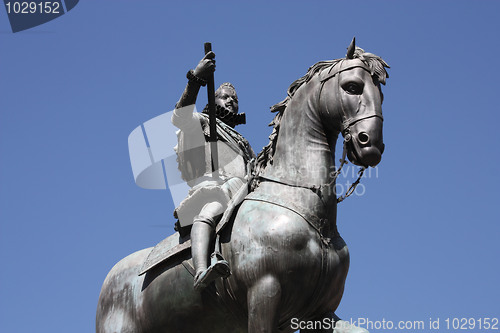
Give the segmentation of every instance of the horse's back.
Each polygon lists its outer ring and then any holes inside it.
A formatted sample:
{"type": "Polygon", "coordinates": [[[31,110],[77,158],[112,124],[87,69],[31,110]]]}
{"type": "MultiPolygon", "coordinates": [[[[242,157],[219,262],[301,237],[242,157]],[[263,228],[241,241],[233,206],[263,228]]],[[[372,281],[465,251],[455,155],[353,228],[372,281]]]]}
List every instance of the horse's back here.
{"type": "Polygon", "coordinates": [[[114,266],[108,274],[103,284],[99,298],[96,319],[96,333],[123,332],[137,332],[136,310],[138,293],[135,292],[137,286],[141,285],[143,277],[138,276],[139,270],[147,256],[151,252],[151,247],[134,253],[123,259],[114,266]]]}
{"type": "Polygon", "coordinates": [[[104,281],[99,299],[96,321],[96,333],[159,332],[163,333],[174,332],[225,332],[229,331],[238,332],[246,330],[246,324],[232,318],[231,313],[220,301],[213,286],[200,293],[194,290],[192,264],[189,254],[178,256],[176,260],[165,262],[153,268],[143,275],[138,275],[143,264],[152,249],[148,248],[134,253],[123,259],[114,266],[104,281]]]}

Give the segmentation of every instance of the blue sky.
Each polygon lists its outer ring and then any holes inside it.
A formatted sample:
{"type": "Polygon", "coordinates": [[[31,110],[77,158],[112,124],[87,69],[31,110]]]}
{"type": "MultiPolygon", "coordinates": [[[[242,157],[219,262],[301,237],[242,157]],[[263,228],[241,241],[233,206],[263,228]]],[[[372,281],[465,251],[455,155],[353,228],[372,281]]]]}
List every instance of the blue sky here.
{"type": "MultiPolygon", "coordinates": [[[[269,1],[170,4],[163,1],[85,1],[54,21],[20,33],[11,34],[5,11],[0,9],[0,231],[0,332],[93,332],[100,285],[113,265],[130,253],[154,245],[173,232],[172,202],[167,191],[143,190],[134,184],[128,153],[127,136],[139,124],[173,108],[186,84],[185,74],[203,55],[203,42],[211,41],[217,57],[216,85],[230,80],[238,90],[241,111],[247,113],[247,125],[239,129],[257,151],[266,144],[272,115],[268,107],[284,99],[287,87],[317,61],[343,57],[351,39],[355,35],[359,46],[384,58],[391,65],[383,104],[385,153],[376,173],[362,180],[366,190],[363,196],[353,196],[339,206],[338,228],[350,248],[351,262],[345,294],[336,314],[344,318],[368,318],[372,320],[421,320],[455,318],[499,318],[500,244],[498,127],[500,123],[498,101],[500,5],[499,1],[360,1],[353,3],[334,1],[285,2],[269,1]]],[[[201,92],[197,109],[203,108],[207,97],[201,92]]]]}

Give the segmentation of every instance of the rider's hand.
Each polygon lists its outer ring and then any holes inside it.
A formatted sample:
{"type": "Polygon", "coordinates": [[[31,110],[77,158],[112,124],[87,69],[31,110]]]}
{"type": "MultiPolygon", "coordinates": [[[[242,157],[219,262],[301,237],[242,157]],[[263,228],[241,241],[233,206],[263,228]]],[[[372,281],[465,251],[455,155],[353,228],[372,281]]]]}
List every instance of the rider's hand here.
{"type": "Polygon", "coordinates": [[[207,53],[194,70],[194,75],[203,79],[207,80],[210,74],[214,72],[215,70],[215,54],[211,51],[207,53]]]}

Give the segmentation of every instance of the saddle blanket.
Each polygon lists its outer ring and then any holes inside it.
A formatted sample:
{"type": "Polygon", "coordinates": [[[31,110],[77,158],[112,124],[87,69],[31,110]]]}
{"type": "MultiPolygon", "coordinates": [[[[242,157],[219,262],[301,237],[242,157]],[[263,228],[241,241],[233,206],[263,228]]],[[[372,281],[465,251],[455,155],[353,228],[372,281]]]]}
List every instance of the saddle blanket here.
{"type": "MultiPolygon", "coordinates": [[[[177,232],[163,240],[154,247],[146,259],[140,271],[139,276],[144,274],[153,268],[161,264],[174,259],[186,252],[191,250],[191,240],[189,235],[183,238],[180,236],[179,232],[177,232]]],[[[228,206],[217,226],[216,234],[219,234],[223,229],[227,225],[232,221],[233,214],[237,211],[238,206],[241,204],[248,193],[248,186],[244,184],[238,191],[234,197],[228,202],[228,206]]]]}

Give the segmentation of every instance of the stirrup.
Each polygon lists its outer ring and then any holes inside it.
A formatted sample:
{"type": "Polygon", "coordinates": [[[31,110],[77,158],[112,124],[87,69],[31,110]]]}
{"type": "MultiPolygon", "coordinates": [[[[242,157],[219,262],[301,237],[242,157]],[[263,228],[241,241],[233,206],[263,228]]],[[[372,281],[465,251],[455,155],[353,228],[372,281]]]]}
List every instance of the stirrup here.
{"type": "Polygon", "coordinates": [[[218,262],[212,263],[210,267],[209,267],[204,271],[196,275],[194,283],[194,290],[200,291],[208,286],[211,282],[220,277],[225,278],[231,274],[228,262],[225,260],[219,260],[218,262]]]}

